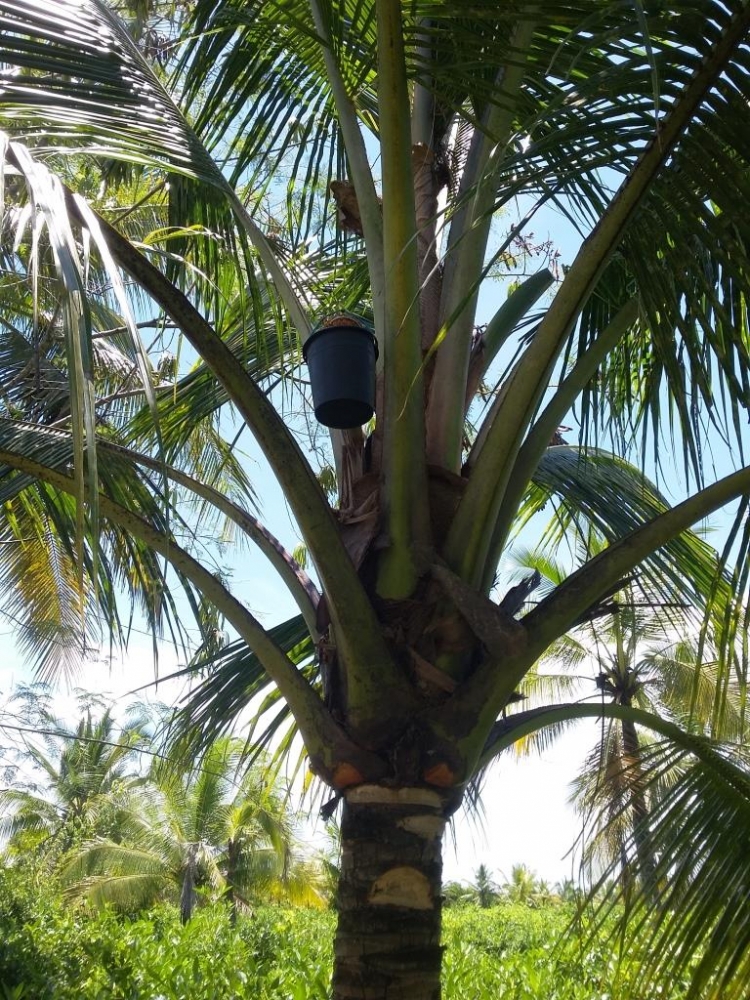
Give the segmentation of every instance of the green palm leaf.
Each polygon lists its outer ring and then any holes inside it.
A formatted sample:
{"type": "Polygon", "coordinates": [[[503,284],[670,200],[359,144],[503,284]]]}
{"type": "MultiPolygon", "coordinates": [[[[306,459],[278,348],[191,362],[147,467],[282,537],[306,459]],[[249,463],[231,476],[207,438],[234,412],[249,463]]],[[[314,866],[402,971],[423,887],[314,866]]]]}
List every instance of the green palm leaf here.
{"type": "MultiPolygon", "coordinates": [[[[273,760],[280,762],[287,752],[296,732],[291,713],[275,687],[271,685],[259,660],[240,642],[231,642],[218,651],[205,654],[198,653],[184,675],[207,675],[193,689],[175,717],[175,734],[180,756],[190,757],[227,732],[237,719],[241,718],[251,705],[256,705],[246,747],[251,761],[261,754],[270,754],[273,760]]],[[[310,682],[319,683],[320,665],[313,659],[314,646],[301,615],[268,630],[269,635],[299,667],[310,682]]]]}
{"type": "MultiPolygon", "coordinates": [[[[555,546],[569,531],[579,536],[589,558],[594,553],[587,539],[591,530],[608,542],[620,539],[668,508],[668,503],[642,473],[621,459],[605,452],[557,446],[547,450],[529,487],[517,526],[518,531],[548,504],[552,504],[555,512],[543,537],[543,546],[555,546]]],[[[642,571],[647,592],[659,593],[662,602],[681,601],[699,607],[720,592],[729,600],[729,585],[722,573],[721,563],[713,549],[695,533],[684,533],[643,562],[642,571]]]]}
{"type": "MultiPolygon", "coordinates": [[[[718,780],[715,772],[703,762],[693,762],[673,748],[662,748],[655,764],[664,769],[681,768],[680,778],[662,793],[650,816],[654,840],[660,847],[654,875],[659,888],[661,906],[655,912],[636,897],[628,908],[622,930],[626,939],[648,935],[650,946],[643,956],[638,975],[643,988],[650,989],[654,983],[671,978],[689,980],[689,998],[742,997],[746,989],[748,966],[747,870],[744,839],[736,833],[747,826],[750,806],[747,783],[718,780]]],[[[733,767],[747,771],[746,751],[736,746],[714,747],[714,754],[731,759],[733,767]]]]}

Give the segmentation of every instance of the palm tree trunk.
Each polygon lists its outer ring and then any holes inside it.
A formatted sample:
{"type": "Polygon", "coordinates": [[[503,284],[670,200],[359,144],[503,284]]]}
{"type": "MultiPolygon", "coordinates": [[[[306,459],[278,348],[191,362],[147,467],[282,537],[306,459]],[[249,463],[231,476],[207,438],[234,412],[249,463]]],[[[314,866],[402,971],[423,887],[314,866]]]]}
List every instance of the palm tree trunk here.
{"type": "Polygon", "coordinates": [[[189,923],[195,903],[195,881],[197,862],[197,844],[189,844],[183,874],[180,898],[180,918],[183,925],[189,923]]]}
{"type": "Polygon", "coordinates": [[[648,810],[644,792],[644,779],[640,744],[635,726],[632,722],[623,720],[621,724],[622,728],[623,749],[631,774],[629,780],[631,805],[633,818],[633,837],[638,858],[638,864],[644,889],[651,902],[656,904],[658,897],[655,875],[656,864],[654,854],[652,839],[650,834],[648,810]]]}
{"type": "Polygon", "coordinates": [[[342,823],[342,858],[337,900],[338,916],[332,1000],[440,1000],[442,835],[445,823],[445,802],[437,792],[424,788],[389,788],[365,784],[349,791],[345,796],[342,823]]]}
{"type": "Polygon", "coordinates": [[[233,838],[229,838],[227,845],[227,865],[225,878],[226,882],[226,888],[224,894],[224,898],[229,902],[230,908],[230,924],[232,927],[236,926],[237,918],[237,902],[235,891],[236,874],[238,859],[238,846],[233,838]]]}

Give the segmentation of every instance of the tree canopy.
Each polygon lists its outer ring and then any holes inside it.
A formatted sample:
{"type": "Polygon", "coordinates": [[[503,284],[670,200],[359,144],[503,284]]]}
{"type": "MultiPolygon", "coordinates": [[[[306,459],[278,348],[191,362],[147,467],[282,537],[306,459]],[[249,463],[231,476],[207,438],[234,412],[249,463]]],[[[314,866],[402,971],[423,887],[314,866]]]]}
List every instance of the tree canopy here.
{"type": "MultiPolygon", "coordinates": [[[[124,635],[132,606],[180,641],[185,623],[175,595],[183,592],[205,636],[199,664],[209,675],[183,716],[189,744],[204,743],[251,701],[267,712],[254,736],[290,748],[290,720],[303,739],[311,768],[344,802],[335,997],[434,996],[439,992],[440,844],[443,825],[480,769],[523,729],[583,717],[593,706],[555,705],[533,715],[503,712],[538,657],[582,620],[600,616],[624,581],[696,607],[719,654],[715,670],[744,686],[744,647],[733,640],[744,624],[749,545],[743,439],[748,399],[747,250],[749,7],[745,2],[662,3],[464,4],[449,0],[260,0],[114,9],[102,0],[2,1],[0,5],[0,123],[9,134],[3,145],[2,415],[0,421],[3,587],[34,622],[28,649],[50,670],[94,633],[124,635]],[[300,349],[318,321],[355,313],[373,329],[378,348],[374,425],[332,429],[323,468],[282,411],[286,392],[298,400],[300,349]],[[529,609],[527,590],[492,588],[516,529],[546,507],[591,545],[564,579],[529,609]],[[243,605],[198,542],[225,518],[260,547],[298,604],[299,617],[269,629],[243,605]],[[256,518],[255,499],[225,416],[229,403],[238,424],[249,429],[278,479],[314,569],[313,580],[256,518]],[[537,269],[535,226],[546,208],[568,220],[582,240],[572,260],[537,269]],[[736,500],[728,541],[718,555],[691,527],[736,500]],[[685,482],[676,504],[642,474],[673,456],[685,482]],[[499,267],[516,273],[509,296],[494,294],[488,322],[479,323],[478,298],[499,267]],[[192,371],[165,353],[176,330],[190,348],[192,371]],[[397,916],[412,947],[402,954],[391,930],[397,916]],[[576,443],[562,443],[559,427],[574,423],[576,443]],[[237,640],[217,649],[217,623],[237,640]]],[[[651,727],[744,795],[745,767],[715,753],[708,740],[631,705],[611,705],[610,715],[651,727]]],[[[734,958],[716,966],[716,990],[738,982],[734,958]]]]}

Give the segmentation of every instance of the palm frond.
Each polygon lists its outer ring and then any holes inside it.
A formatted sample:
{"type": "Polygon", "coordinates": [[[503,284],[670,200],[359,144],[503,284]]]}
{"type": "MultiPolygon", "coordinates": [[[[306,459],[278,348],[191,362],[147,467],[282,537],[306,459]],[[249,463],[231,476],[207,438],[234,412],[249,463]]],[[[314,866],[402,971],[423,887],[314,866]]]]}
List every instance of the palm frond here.
{"type": "MultiPolygon", "coordinates": [[[[267,751],[283,736],[281,747],[285,747],[296,730],[289,710],[274,686],[270,685],[262,665],[242,642],[233,642],[206,656],[198,655],[184,673],[194,675],[205,672],[207,676],[194,688],[176,715],[173,730],[179,754],[188,758],[224,734],[256,704],[252,716],[254,721],[247,739],[247,751],[252,761],[259,754],[267,751]]],[[[319,666],[314,660],[314,646],[301,615],[268,630],[270,636],[299,667],[309,680],[316,682],[319,676],[319,666]]],[[[282,752],[277,745],[274,757],[282,752]]]]}
{"type": "MultiPolygon", "coordinates": [[[[549,503],[553,504],[554,514],[543,535],[542,547],[555,544],[569,533],[569,537],[577,536],[584,545],[590,545],[591,531],[609,543],[621,538],[667,509],[667,502],[645,475],[626,462],[609,453],[557,445],[548,449],[530,485],[517,527],[518,531],[549,503]]],[[[700,608],[714,603],[718,605],[714,613],[718,622],[724,605],[731,597],[729,584],[717,553],[696,533],[686,532],[670,542],[643,562],[637,587],[643,587],[646,601],[652,593],[658,593],[665,607],[674,602],[700,608]]]]}
{"type": "MultiPolygon", "coordinates": [[[[82,574],[94,584],[89,594],[96,599],[102,618],[118,637],[125,638],[118,610],[118,598],[125,594],[134,606],[138,606],[157,636],[165,625],[178,645],[184,645],[185,634],[169,588],[165,585],[164,568],[153,551],[126,532],[110,525],[100,539],[98,560],[87,549],[80,558],[73,545],[76,537],[76,507],[70,498],[5,468],[0,480],[0,494],[3,502],[14,502],[29,489],[44,512],[72,578],[82,574]]],[[[99,488],[125,507],[148,517],[167,535],[171,535],[173,525],[186,526],[174,511],[169,517],[169,509],[158,485],[139,473],[128,459],[120,454],[99,467],[99,488]]],[[[11,453],[35,456],[57,468],[66,469],[74,459],[72,440],[66,432],[40,428],[4,419],[0,424],[1,446],[11,453]]],[[[45,542],[45,522],[39,521],[35,537],[37,547],[45,542]]],[[[188,585],[185,592],[196,611],[198,603],[188,585]]]]}
{"type": "MultiPolygon", "coordinates": [[[[660,796],[650,815],[653,839],[660,846],[654,875],[659,889],[660,906],[654,910],[636,896],[626,909],[620,929],[625,941],[648,938],[649,949],[640,951],[639,980],[645,990],[669,978],[688,980],[690,998],[741,998],[747,986],[750,923],[746,911],[747,885],[746,842],[737,832],[746,829],[750,815],[750,786],[746,781],[723,779],[705,760],[692,761],[673,748],[662,748],[662,768],[682,765],[681,777],[660,796]]],[[[732,761],[732,773],[747,772],[746,750],[736,746],[714,746],[718,770],[722,769],[722,759],[732,761]]],[[[599,913],[606,913],[615,897],[611,894],[599,913]]]]}
{"type": "MultiPolygon", "coordinates": [[[[102,0],[87,0],[84,5],[63,0],[45,8],[18,0],[0,6],[0,62],[7,68],[0,122],[20,136],[45,134],[47,149],[70,150],[72,138],[78,150],[85,135],[84,148],[95,157],[121,160],[163,169],[175,177],[170,202],[170,221],[183,228],[192,222],[205,232],[221,232],[254,272],[248,253],[241,253],[248,235],[263,261],[285,291],[287,305],[299,330],[306,331],[309,325],[273,248],[240,200],[118,18],[102,0]],[[238,236],[234,221],[239,218],[243,235],[238,236]],[[38,75],[26,71],[31,64],[41,71],[38,75]]],[[[208,269],[217,260],[215,240],[200,241],[208,269]]]]}

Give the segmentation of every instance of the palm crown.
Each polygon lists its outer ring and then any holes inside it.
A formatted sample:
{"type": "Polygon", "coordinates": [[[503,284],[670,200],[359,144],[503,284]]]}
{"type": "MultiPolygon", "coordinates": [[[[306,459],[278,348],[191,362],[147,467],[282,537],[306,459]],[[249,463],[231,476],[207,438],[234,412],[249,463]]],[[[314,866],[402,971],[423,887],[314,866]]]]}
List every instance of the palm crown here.
{"type": "MultiPolygon", "coordinates": [[[[736,583],[689,526],[748,490],[750,471],[742,469],[704,486],[705,426],[741,443],[748,378],[746,303],[748,259],[740,206],[747,192],[747,36],[750,12],[745,4],[583,3],[561,12],[559,5],[429,2],[292,0],[194,5],[170,18],[159,9],[139,44],[104,2],[29,4],[0,2],[1,121],[20,141],[5,146],[7,193],[31,208],[16,220],[17,246],[31,233],[28,257],[11,246],[6,274],[28,274],[40,302],[38,276],[49,271],[70,391],[65,409],[9,411],[0,428],[8,532],[52,524],[73,580],[91,579],[113,629],[122,585],[156,623],[174,611],[160,555],[177,571],[200,617],[210,607],[232,625],[253,668],[239,698],[271,681],[303,736],[312,768],[345,800],[336,997],[381,995],[395,983],[410,996],[437,995],[441,826],[474,774],[503,744],[497,716],[536,659],[634,572],[709,611],[710,626],[736,627],[745,573],[744,506],[733,532],[740,541],[736,583]],[[339,503],[333,509],[297,442],[275,409],[264,378],[287,373],[318,316],[350,309],[371,317],[379,348],[375,428],[367,444],[359,427],[331,434],[339,503]],[[498,604],[487,597],[518,516],[552,499],[594,525],[608,543],[526,614],[510,594],[498,604]],[[178,488],[228,516],[266,552],[299,604],[301,620],[267,631],[190,549],[178,488]],[[316,569],[316,585],[251,515],[248,484],[218,433],[217,413],[230,400],[275,471],[316,569]],[[569,218],[585,239],[549,303],[550,274],[531,274],[478,330],[477,293],[494,264],[524,250],[535,215],[547,204],[569,218]],[[139,371],[145,407],[133,420],[122,406],[101,426],[101,391],[91,346],[114,312],[120,316],[121,348],[139,371]],[[154,311],[179,329],[199,358],[195,371],[165,390],[140,339],[122,270],[154,311]],[[674,508],[622,460],[637,434],[653,447],[663,426],[677,430],[692,495],[674,508]],[[549,443],[574,406],[589,445],[605,435],[618,456],[549,443]],[[94,193],[82,163],[131,202],[90,204],[74,192],[94,193]],[[483,384],[495,385],[475,433],[465,439],[467,409],[483,384]],[[394,961],[390,927],[397,914],[413,947],[394,961]],[[518,205],[522,213],[501,237],[491,227],[498,210],[518,205]],[[179,33],[177,53],[153,40],[160,27],[179,33]],[[372,975],[361,964],[366,950],[384,956],[372,975]],[[286,203],[271,205],[283,173],[289,179],[286,203]],[[108,275],[103,295],[92,276],[108,275]]],[[[36,309],[13,297],[14,316],[36,364],[49,360],[36,309]]]]}

